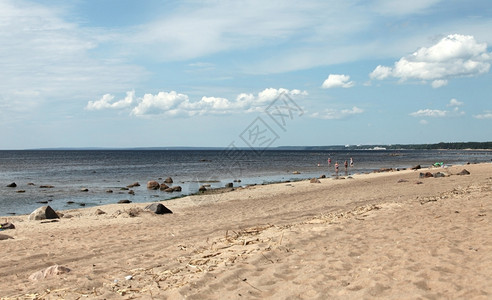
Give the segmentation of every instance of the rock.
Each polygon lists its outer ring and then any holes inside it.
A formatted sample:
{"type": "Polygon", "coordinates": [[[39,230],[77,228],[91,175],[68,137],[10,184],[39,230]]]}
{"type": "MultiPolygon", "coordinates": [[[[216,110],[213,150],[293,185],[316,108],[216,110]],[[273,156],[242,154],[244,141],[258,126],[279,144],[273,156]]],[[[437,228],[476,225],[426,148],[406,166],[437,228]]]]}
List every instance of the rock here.
{"type": "Polygon", "coordinates": [[[174,193],[175,192],[181,192],[182,191],[182,187],[180,186],[174,186],[176,187],[172,187],[174,193]]]}
{"type": "Polygon", "coordinates": [[[163,191],[170,193],[174,192],[174,189],[171,187],[169,187],[163,191]]]}
{"type": "Polygon", "coordinates": [[[111,189],[107,190],[106,189],[106,193],[113,193],[113,190],[109,190],[111,189]]]}
{"type": "Polygon", "coordinates": [[[225,186],[225,188],[233,188],[233,183],[227,183],[225,186]]]}
{"type": "Polygon", "coordinates": [[[8,236],[10,235],[0,234],[0,240],[14,239],[12,238],[14,237],[8,236]]]}
{"type": "Polygon", "coordinates": [[[35,184],[31,182],[26,184],[29,186],[34,186],[35,184]]]}
{"type": "Polygon", "coordinates": [[[156,181],[152,180],[147,183],[147,188],[149,189],[156,190],[160,188],[160,184],[156,181]]]}
{"type": "Polygon", "coordinates": [[[381,168],[377,170],[372,171],[375,173],[388,172],[390,172],[394,170],[391,168],[381,168]]]}
{"type": "Polygon", "coordinates": [[[429,172],[425,172],[427,173],[421,173],[419,174],[419,178],[428,178],[433,177],[433,174],[429,172]]]}
{"type": "Polygon", "coordinates": [[[15,229],[15,227],[12,223],[8,222],[6,223],[4,223],[0,224],[0,230],[15,229]]]}
{"type": "Polygon", "coordinates": [[[5,187],[9,187],[13,188],[17,187],[17,184],[14,182],[13,182],[9,184],[5,187]]]}
{"type": "Polygon", "coordinates": [[[54,188],[54,186],[52,185],[41,185],[40,188],[47,189],[54,188]]]}
{"type": "Polygon", "coordinates": [[[242,181],[239,179],[235,179],[234,182],[240,183],[242,181]]]}
{"type": "Polygon", "coordinates": [[[199,192],[203,192],[207,191],[207,188],[206,187],[202,185],[203,186],[200,186],[198,190],[199,192]]]}
{"type": "Polygon", "coordinates": [[[413,167],[412,166],[411,170],[416,170],[421,169],[421,165],[417,165],[413,167]]]}
{"type": "Polygon", "coordinates": [[[96,209],[94,213],[94,215],[99,215],[106,214],[106,212],[105,212],[100,209],[96,209]]]}
{"type": "Polygon", "coordinates": [[[87,205],[84,203],[79,203],[79,206],[84,207],[87,205]]]}
{"type": "Polygon", "coordinates": [[[310,181],[310,183],[321,183],[319,179],[315,178],[312,178],[310,181]]]}
{"type": "Polygon", "coordinates": [[[325,176],[324,174],[319,177],[321,179],[322,179],[326,178],[326,174],[325,176]]]}
{"type": "Polygon", "coordinates": [[[36,281],[51,277],[58,275],[67,273],[71,271],[69,268],[57,265],[53,265],[43,270],[35,272],[29,276],[29,280],[34,281],[36,281]]]}
{"type": "Polygon", "coordinates": [[[459,175],[470,175],[470,172],[468,170],[464,169],[458,173],[456,174],[459,175]]]}
{"type": "Polygon", "coordinates": [[[24,193],[27,191],[23,190],[19,190],[15,192],[19,193],[24,193]]]}
{"type": "Polygon", "coordinates": [[[123,187],[119,189],[122,191],[127,191],[130,189],[126,187],[123,187]]]}
{"type": "Polygon", "coordinates": [[[449,176],[445,173],[441,172],[436,172],[438,173],[435,173],[432,175],[436,178],[442,177],[446,177],[449,176]]]}
{"type": "Polygon", "coordinates": [[[54,219],[59,219],[59,217],[57,213],[49,206],[42,206],[31,213],[28,218],[30,220],[35,220],[54,219]]]}
{"type": "Polygon", "coordinates": [[[169,188],[169,186],[164,183],[163,182],[160,186],[160,190],[163,191],[169,188]]]}
{"type": "Polygon", "coordinates": [[[164,181],[164,183],[173,183],[173,179],[171,177],[167,177],[164,181]]]}
{"type": "Polygon", "coordinates": [[[126,188],[131,188],[140,186],[141,185],[137,182],[135,182],[131,184],[126,186],[128,187],[126,188]]]}
{"type": "Polygon", "coordinates": [[[124,200],[121,200],[116,203],[121,204],[127,204],[133,202],[127,199],[124,200]]]}
{"type": "Polygon", "coordinates": [[[86,188],[84,188],[79,191],[83,192],[87,192],[90,190],[86,188]]]}
{"type": "Polygon", "coordinates": [[[148,210],[153,212],[156,214],[172,214],[172,211],[170,210],[162,204],[160,203],[153,203],[145,207],[145,210],[148,210]]]}
{"type": "Polygon", "coordinates": [[[302,174],[298,171],[294,171],[293,173],[292,171],[292,174],[297,175],[302,174]]]}
{"type": "Polygon", "coordinates": [[[132,190],[129,190],[128,194],[133,195],[136,193],[132,190]]]}

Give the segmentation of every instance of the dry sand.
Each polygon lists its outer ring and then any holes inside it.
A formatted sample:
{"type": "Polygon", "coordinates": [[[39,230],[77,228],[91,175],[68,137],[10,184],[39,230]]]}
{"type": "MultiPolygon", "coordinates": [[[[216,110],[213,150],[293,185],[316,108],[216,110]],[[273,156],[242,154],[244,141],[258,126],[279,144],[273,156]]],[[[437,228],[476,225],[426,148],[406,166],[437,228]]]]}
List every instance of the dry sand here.
{"type": "Polygon", "coordinates": [[[159,215],[141,211],[145,204],[123,204],[98,207],[107,214],[95,215],[96,207],[62,212],[72,218],[64,217],[54,224],[28,220],[26,216],[8,217],[17,229],[1,231],[14,239],[0,239],[0,294],[2,298],[39,299],[248,299],[257,298],[286,299],[362,299],[379,298],[402,299],[440,299],[445,298],[492,299],[492,163],[428,170],[456,174],[465,167],[472,175],[419,179],[419,173],[427,170],[393,172],[354,176],[350,179],[321,179],[321,183],[297,182],[250,187],[223,194],[194,196],[163,202],[175,214],[159,215]],[[71,269],[70,272],[35,281],[29,280],[30,274],[56,264],[71,269]]]}

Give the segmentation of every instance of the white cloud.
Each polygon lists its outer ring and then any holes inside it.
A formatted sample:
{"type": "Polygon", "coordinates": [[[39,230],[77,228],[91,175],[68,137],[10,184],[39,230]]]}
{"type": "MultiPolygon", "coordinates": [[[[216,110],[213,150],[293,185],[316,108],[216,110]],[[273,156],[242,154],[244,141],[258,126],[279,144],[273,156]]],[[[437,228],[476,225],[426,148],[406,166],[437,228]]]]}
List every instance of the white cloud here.
{"type": "Polygon", "coordinates": [[[492,111],[486,111],[482,114],[474,115],[473,117],[477,119],[492,119],[492,111]]]}
{"type": "Polygon", "coordinates": [[[453,100],[452,98],[447,106],[452,107],[462,106],[464,103],[457,100],[458,99],[453,98],[453,100]]]}
{"type": "Polygon", "coordinates": [[[325,109],[324,111],[311,114],[311,117],[321,119],[325,119],[329,120],[336,119],[343,119],[353,115],[360,114],[364,112],[365,111],[355,106],[350,109],[344,109],[340,110],[334,109],[325,109]]]}
{"type": "Polygon", "coordinates": [[[135,99],[135,92],[127,92],[127,97],[118,101],[114,101],[114,96],[106,93],[102,98],[96,101],[89,101],[86,107],[89,110],[118,109],[128,108],[135,104],[131,109],[131,115],[142,117],[155,115],[182,116],[188,117],[198,115],[236,113],[245,113],[264,110],[264,108],[277,98],[284,93],[293,98],[307,95],[307,91],[301,91],[296,89],[290,90],[282,88],[277,89],[273,88],[267,88],[256,95],[243,93],[238,95],[235,100],[232,101],[226,98],[216,97],[203,97],[197,101],[191,101],[188,95],[177,93],[176,91],[166,92],[160,92],[156,94],[146,94],[141,98],[135,99]]]}
{"type": "Polygon", "coordinates": [[[433,80],[431,84],[433,88],[438,88],[444,86],[446,86],[448,84],[448,80],[444,80],[441,79],[437,80],[433,80]]]}
{"type": "Polygon", "coordinates": [[[417,117],[454,117],[461,116],[465,114],[465,112],[459,110],[459,107],[454,107],[453,111],[444,110],[430,109],[422,109],[415,112],[409,114],[410,116],[417,117]]]}
{"type": "Polygon", "coordinates": [[[133,104],[135,96],[135,92],[133,91],[129,91],[131,92],[127,92],[127,96],[123,99],[115,102],[113,102],[114,98],[115,97],[109,94],[106,94],[100,99],[96,101],[89,101],[86,107],[87,110],[98,110],[110,108],[115,109],[119,109],[128,107],[133,104]]]}
{"type": "Polygon", "coordinates": [[[327,79],[323,82],[322,87],[323,88],[331,88],[338,87],[349,88],[353,86],[354,86],[354,82],[350,80],[350,76],[346,75],[336,74],[330,74],[327,79]]]}
{"type": "Polygon", "coordinates": [[[429,122],[427,120],[423,119],[418,122],[422,125],[427,125],[429,122]]]}
{"type": "Polygon", "coordinates": [[[448,115],[449,113],[449,111],[438,110],[426,109],[421,109],[416,112],[410,113],[410,116],[417,117],[444,117],[448,115]]]}
{"type": "Polygon", "coordinates": [[[473,36],[453,34],[442,39],[437,43],[429,48],[423,47],[396,62],[393,67],[381,66],[377,66],[370,75],[371,79],[376,79],[381,80],[390,77],[398,78],[404,81],[409,79],[426,80],[432,81],[432,86],[436,88],[447,84],[447,79],[455,77],[468,76],[474,76],[486,73],[490,70],[491,53],[487,52],[487,43],[478,43],[473,36]]]}

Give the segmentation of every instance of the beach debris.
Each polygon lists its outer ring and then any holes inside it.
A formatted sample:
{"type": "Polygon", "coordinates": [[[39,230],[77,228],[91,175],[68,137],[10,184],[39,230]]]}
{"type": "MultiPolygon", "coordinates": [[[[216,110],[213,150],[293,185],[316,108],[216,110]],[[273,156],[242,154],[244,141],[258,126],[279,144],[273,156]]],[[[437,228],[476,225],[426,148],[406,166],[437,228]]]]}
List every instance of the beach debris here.
{"type": "Polygon", "coordinates": [[[42,206],[34,211],[29,215],[28,220],[35,220],[54,219],[58,219],[60,218],[58,214],[49,206],[42,206]]]}
{"type": "Polygon", "coordinates": [[[207,188],[203,185],[201,186],[200,186],[198,190],[199,192],[203,192],[207,191],[207,188]]]}
{"type": "Polygon", "coordinates": [[[0,224],[0,231],[1,231],[9,229],[15,229],[15,227],[12,223],[8,222],[0,224]]]}
{"type": "Polygon", "coordinates": [[[34,273],[29,276],[29,280],[34,281],[36,281],[55,276],[67,273],[71,271],[69,268],[62,266],[58,265],[54,265],[42,270],[38,271],[34,273]]]}
{"type": "Polygon", "coordinates": [[[173,183],[173,179],[171,177],[167,177],[164,181],[164,183],[173,183]]]}
{"type": "Polygon", "coordinates": [[[233,183],[228,183],[224,186],[227,188],[233,188],[233,183]]]}
{"type": "Polygon", "coordinates": [[[312,178],[311,180],[310,178],[310,183],[321,183],[321,181],[320,180],[316,178],[312,178]]]}
{"type": "Polygon", "coordinates": [[[129,185],[127,185],[127,188],[139,187],[140,186],[139,182],[135,182],[129,185]]]}
{"type": "Polygon", "coordinates": [[[463,170],[456,174],[457,175],[470,175],[470,172],[468,170],[464,169],[463,170]]]}
{"type": "Polygon", "coordinates": [[[125,280],[128,280],[126,281],[131,280],[133,279],[133,276],[131,275],[127,275],[129,276],[125,276],[125,280]]]}
{"type": "Polygon", "coordinates": [[[87,188],[83,188],[79,191],[83,192],[87,192],[90,190],[87,188]]]}
{"type": "Polygon", "coordinates": [[[13,182],[9,184],[5,187],[9,187],[13,188],[17,187],[17,184],[14,182],[13,182]]]}
{"type": "Polygon", "coordinates": [[[160,184],[156,181],[154,180],[152,180],[147,182],[147,188],[149,189],[156,190],[160,188],[160,184]]]}
{"type": "Polygon", "coordinates": [[[166,184],[164,183],[163,182],[160,186],[160,190],[163,191],[164,191],[170,187],[166,184]]]}
{"type": "Polygon", "coordinates": [[[434,177],[432,173],[428,172],[424,173],[420,173],[419,175],[419,178],[429,178],[434,177]]]}
{"type": "Polygon", "coordinates": [[[170,210],[162,204],[160,203],[153,203],[145,207],[145,210],[148,210],[153,212],[156,214],[167,214],[171,213],[172,215],[172,211],[170,210]]]}
{"type": "Polygon", "coordinates": [[[123,199],[125,200],[120,200],[116,203],[121,204],[127,204],[133,202],[127,199],[123,199]]]}
{"type": "Polygon", "coordinates": [[[417,165],[411,168],[411,170],[416,170],[421,169],[421,165],[419,165],[421,164],[417,165]]]}
{"type": "Polygon", "coordinates": [[[302,174],[298,171],[293,171],[292,174],[297,175],[302,174]]]}

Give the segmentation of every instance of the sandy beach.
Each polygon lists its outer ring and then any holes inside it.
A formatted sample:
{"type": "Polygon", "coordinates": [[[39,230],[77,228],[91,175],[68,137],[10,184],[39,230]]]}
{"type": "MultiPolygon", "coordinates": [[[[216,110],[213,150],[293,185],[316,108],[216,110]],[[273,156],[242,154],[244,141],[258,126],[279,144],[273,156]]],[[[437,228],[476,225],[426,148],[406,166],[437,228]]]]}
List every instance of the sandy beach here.
{"type": "Polygon", "coordinates": [[[320,179],[320,183],[305,181],[239,188],[226,193],[193,196],[162,202],[173,214],[157,215],[144,210],[145,204],[119,204],[60,212],[64,215],[58,222],[29,221],[26,216],[2,217],[1,222],[11,222],[17,228],[1,231],[0,286],[0,299],[315,299],[439,299],[448,298],[471,299],[491,299],[492,292],[492,163],[355,175],[351,178],[335,179],[320,179]],[[30,275],[53,265],[63,266],[71,271],[37,280],[29,279],[30,275]],[[451,176],[436,178],[418,178],[421,172],[444,172],[451,176]],[[455,175],[464,169],[471,175],[455,175]],[[97,209],[103,210],[104,214],[96,214],[97,209]]]}

